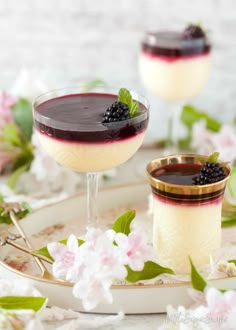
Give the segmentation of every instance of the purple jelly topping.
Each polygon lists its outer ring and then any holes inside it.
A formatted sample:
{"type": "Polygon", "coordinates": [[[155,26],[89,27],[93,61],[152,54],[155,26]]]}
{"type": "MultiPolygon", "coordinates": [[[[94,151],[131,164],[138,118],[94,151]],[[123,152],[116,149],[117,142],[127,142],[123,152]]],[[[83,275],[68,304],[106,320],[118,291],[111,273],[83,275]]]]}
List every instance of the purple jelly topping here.
{"type": "Polygon", "coordinates": [[[139,111],[139,115],[126,121],[109,124],[106,125],[102,123],[103,118],[103,114],[108,107],[118,99],[116,95],[97,93],[85,93],[83,94],[73,94],[55,98],[44,102],[36,107],[34,115],[34,124],[36,129],[41,133],[53,138],[63,140],[75,142],[106,142],[126,139],[134,136],[142,132],[147,128],[148,120],[148,112],[144,105],[140,103],[139,111]]]}

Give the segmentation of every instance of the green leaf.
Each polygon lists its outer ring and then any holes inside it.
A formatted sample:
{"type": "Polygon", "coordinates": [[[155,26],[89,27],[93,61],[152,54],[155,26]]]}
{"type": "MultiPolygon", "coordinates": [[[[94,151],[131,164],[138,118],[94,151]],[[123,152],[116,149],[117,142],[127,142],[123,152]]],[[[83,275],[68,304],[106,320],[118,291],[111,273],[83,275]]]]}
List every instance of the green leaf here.
{"type": "Polygon", "coordinates": [[[190,105],[187,105],[183,107],[181,115],[181,121],[182,121],[184,125],[188,127],[188,129],[192,130],[193,125],[197,122],[201,120],[205,120],[206,124],[206,128],[212,131],[217,132],[221,129],[221,125],[222,126],[220,122],[214,119],[214,118],[203,112],[199,111],[194,107],[190,105]]]}
{"type": "Polygon", "coordinates": [[[207,282],[205,280],[200,274],[197,270],[192,261],[190,257],[189,259],[191,266],[191,280],[193,288],[199,291],[202,291],[202,293],[207,285],[207,282]]]}
{"type": "MultiPolygon", "coordinates": [[[[23,210],[18,212],[16,212],[16,215],[19,220],[25,217],[30,213],[32,212],[32,210],[29,204],[25,202],[22,202],[21,205],[23,210]]],[[[1,206],[0,209],[0,223],[4,223],[8,224],[12,223],[11,219],[8,213],[5,216],[1,215],[4,210],[1,206]]],[[[4,200],[1,196],[0,202],[4,202],[4,200]]]]}
{"type": "Polygon", "coordinates": [[[88,92],[98,87],[104,86],[105,84],[102,80],[98,79],[90,81],[89,81],[82,83],[82,92],[88,92]]]}
{"type": "Polygon", "coordinates": [[[36,312],[40,310],[45,303],[47,299],[48,298],[42,297],[41,297],[21,296],[4,296],[0,297],[0,308],[7,309],[7,310],[26,309],[34,310],[36,312]]]}
{"type": "Polygon", "coordinates": [[[232,197],[233,197],[235,201],[236,199],[236,167],[233,167],[231,170],[231,171],[228,181],[227,185],[230,193],[232,197]]]}
{"type": "Polygon", "coordinates": [[[191,136],[188,135],[187,137],[179,139],[178,142],[178,148],[181,150],[186,150],[184,151],[188,150],[191,142],[191,136]]]}
{"type": "Polygon", "coordinates": [[[121,88],[119,91],[118,96],[118,101],[123,103],[127,105],[128,105],[129,109],[130,116],[133,117],[137,114],[139,107],[139,103],[135,101],[132,100],[132,97],[129,91],[125,88],[121,88]]]}
{"type": "Polygon", "coordinates": [[[230,259],[232,260],[228,260],[228,263],[234,263],[236,266],[236,260],[234,259],[230,259]]]}
{"type": "Polygon", "coordinates": [[[13,189],[15,186],[17,181],[21,175],[23,173],[28,170],[29,166],[29,164],[26,164],[20,167],[12,173],[8,179],[7,183],[9,187],[13,189]]]}
{"type": "Polygon", "coordinates": [[[235,226],[236,224],[236,214],[235,216],[229,217],[222,217],[221,227],[223,228],[235,226]]]}
{"type": "Polygon", "coordinates": [[[129,235],[130,231],[130,225],[132,221],[135,217],[136,213],[135,210],[128,210],[122,215],[118,218],[117,218],[112,227],[113,230],[118,233],[122,233],[126,235],[129,235]]]}
{"type": "Polygon", "coordinates": [[[33,253],[39,255],[46,257],[53,262],[54,260],[50,254],[47,247],[45,246],[37,250],[34,250],[33,253]]]}
{"type": "Polygon", "coordinates": [[[213,153],[209,156],[208,161],[213,163],[217,163],[219,156],[219,152],[215,152],[213,153]]]}
{"type": "MultiPolygon", "coordinates": [[[[42,255],[42,256],[46,257],[53,262],[54,260],[50,254],[48,250],[47,246],[45,246],[37,250],[34,250],[33,253],[38,255],[42,255]]],[[[62,239],[64,240],[60,240],[59,243],[66,245],[67,243],[67,239],[62,239]]],[[[78,244],[79,246],[83,244],[84,242],[84,240],[78,239],[78,244]]]]}
{"type": "Polygon", "coordinates": [[[144,267],[142,271],[134,271],[128,266],[126,266],[128,273],[126,280],[129,282],[134,283],[141,280],[145,280],[152,279],[162,274],[166,273],[170,274],[174,274],[174,272],[172,269],[163,267],[160,265],[156,263],[151,261],[147,261],[146,263],[145,261],[144,267]]]}
{"type": "Polygon", "coordinates": [[[22,145],[22,141],[21,140],[19,131],[17,127],[14,123],[10,123],[6,125],[5,125],[3,129],[3,137],[2,135],[3,141],[7,142],[12,145],[18,147],[22,145]]]}
{"type": "Polygon", "coordinates": [[[31,104],[27,99],[21,98],[20,98],[18,102],[12,107],[14,119],[17,124],[21,130],[24,137],[26,141],[30,141],[31,139],[33,129],[33,125],[32,108],[31,104]]]}

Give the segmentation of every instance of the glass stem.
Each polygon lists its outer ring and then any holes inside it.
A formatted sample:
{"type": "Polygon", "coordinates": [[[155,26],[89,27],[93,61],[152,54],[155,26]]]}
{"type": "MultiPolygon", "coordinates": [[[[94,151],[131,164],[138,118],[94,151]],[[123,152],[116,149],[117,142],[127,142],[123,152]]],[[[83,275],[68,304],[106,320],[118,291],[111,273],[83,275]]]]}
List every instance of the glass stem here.
{"type": "Polygon", "coordinates": [[[94,226],[95,228],[98,224],[98,217],[97,204],[98,184],[98,173],[94,172],[89,172],[91,173],[87,173],[87,217],[88,215],[87,224],[87,229],[94,226]]]}
{"type": "Polygon", "coordinates": [[[169,113],[167,137],[167,143],[168,147],[171,147],[176,146],[177,141],[179,137],[179,133],[181,133],[181,117],[182,109],[184,105],[184,102],[177,102],[170,105],[169,113]]]}

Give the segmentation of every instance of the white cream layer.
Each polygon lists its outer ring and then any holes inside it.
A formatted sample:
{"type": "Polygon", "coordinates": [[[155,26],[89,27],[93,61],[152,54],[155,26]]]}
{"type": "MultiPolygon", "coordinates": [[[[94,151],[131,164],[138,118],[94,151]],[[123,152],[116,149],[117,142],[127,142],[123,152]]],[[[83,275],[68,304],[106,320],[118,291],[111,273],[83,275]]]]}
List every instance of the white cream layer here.
{"type": "Polygon", "coordinates": [[[102,171],[114,168],[128,160],[132,156],[133,156],[143,142],[145,132],[144,131],[129,138],[118,141],[103,143],[89,143],[69,142],[62,140],[51,138],[41,133],[37,132],[40,142],[44,150],[59,163],[64,166],[80,172],[93,172],[102,171]]]}
{"type": "Polygon", "coordinates": [[[209,54],[170,61],[164,60],[157,56],[150,56],[142,52],[139,59],[139,64],[140,76],[144,86],[158,98],[168,101],[186,101],[192,98],[199,93],[204,86],[209,76],[210,60],[210,56],[209,54]]]}
{"type": "Polygon", "coordinates": [[[190,271],[190,265],[188,257],[191,257],[195,265],[199,267],[209,263],[209,258],[216,250],[220,248],[221,242],[221,201],[205,205],[197,206],[189,206],[166,203],[163,202],[154,197],[153,200],[153,212],[154,216],[153,233],[153,243],[159,261],[162,265],[170,267],[178,274],[188,274],[190,271]]]}

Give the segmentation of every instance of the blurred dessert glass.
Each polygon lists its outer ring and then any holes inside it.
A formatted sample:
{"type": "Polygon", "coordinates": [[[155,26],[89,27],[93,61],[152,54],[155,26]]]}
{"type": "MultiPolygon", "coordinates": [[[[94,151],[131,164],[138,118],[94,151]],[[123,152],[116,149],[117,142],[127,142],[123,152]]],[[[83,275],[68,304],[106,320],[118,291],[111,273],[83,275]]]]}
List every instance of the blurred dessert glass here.
{"type": "Polygon", "coordinates": [[[210,67],[211,49],[211,45],[208,38],[202,29],[198,26],[190,25],[185,30],[180,32],[174,31],[168,31],[146,32],[142,41],[141,49],[139,59],[139,69],[141,81],[146,89],[159,99],[170,103],[171,107],[175,107],[176,113],[169,112],[169,123],[168,136],[169,142],[172,142],[173,117],[179,116],[182,105],[197,95],[205,85],[208,79],[210,67]]]}

